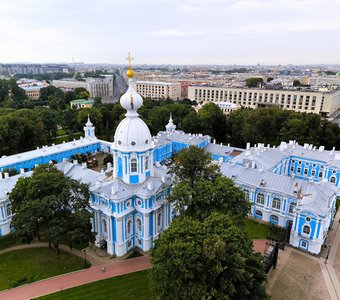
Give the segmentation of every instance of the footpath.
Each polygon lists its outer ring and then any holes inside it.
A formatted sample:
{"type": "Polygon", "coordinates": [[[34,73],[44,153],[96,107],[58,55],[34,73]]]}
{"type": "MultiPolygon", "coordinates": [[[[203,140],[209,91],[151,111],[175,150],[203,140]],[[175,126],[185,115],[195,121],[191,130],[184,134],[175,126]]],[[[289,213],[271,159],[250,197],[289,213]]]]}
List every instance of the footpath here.
{"type": "Polygon", "coordinates": [[[87,269],[65,274],[50,278],[26,285],[0,292],[0,300],[21,300],[30,299],[49,294],[74,287],[101,280],[126,274],[144,270],[151,267],[150,258],[147,256],[139,257],[98,266],[99,265],[87,269]],[[105,268],[105,272],[103,272],[103,268],[105,268]]]}

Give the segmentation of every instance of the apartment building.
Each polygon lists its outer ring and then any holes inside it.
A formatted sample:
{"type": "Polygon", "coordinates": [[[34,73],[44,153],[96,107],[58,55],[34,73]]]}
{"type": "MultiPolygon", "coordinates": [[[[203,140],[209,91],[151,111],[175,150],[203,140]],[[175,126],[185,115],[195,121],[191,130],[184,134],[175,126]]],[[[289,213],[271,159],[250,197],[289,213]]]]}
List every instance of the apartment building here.
{"type": "Polygon", "coordinates": [[[147,97],[152,99],[169,98],[173,100],[178,100],[182,99],[181,94],[181,84],[179,83],[163,82],[141,81],[137,81],[135,82],[136,86],[136,89],[139,94],[144,97],[147,97]]]}
{"type": "Polygon", "coordinates": [[[219,102],[223,101],[232,103],[240,106],[253,108],[274,106],[278,106],[284,109],[293,110],[298,112],[315,113],[322,115],[326,117],[331,115],[339,109],[340,109],[340,90],[330,91],[309,91],[287,90],[282,90],[251,88],[234,88],[224,87],[202,86],[190,86],[188,89],[188,98],[191,100],[195,100],[198,102],[219,102]]]}
{"type": "Polygon", "coordinates": [[[89,92],[91,98],[100,97],[105,100],[113,98],[113,78],[87,78],[86,81],[79,81],[72,79],[53,80],[52,85],[53,85],[59,88],[66,89],[73,89],[81,87],[86,88],[89,92]]]}

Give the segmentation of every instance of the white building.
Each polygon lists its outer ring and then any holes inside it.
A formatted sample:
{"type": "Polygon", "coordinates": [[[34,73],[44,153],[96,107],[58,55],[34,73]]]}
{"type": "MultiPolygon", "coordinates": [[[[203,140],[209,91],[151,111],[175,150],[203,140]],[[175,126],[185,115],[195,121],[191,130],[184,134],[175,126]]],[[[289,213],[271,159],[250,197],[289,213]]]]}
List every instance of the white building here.
{"type": "Polygon", "coordinates": [[[276,90],[272,89],[246,88],[237,88],[221,87],[205,86],[189,86],[188,91],[188,98],[191,100],[195,100],[198,102],[216,102],[227,101],[240,106],[253,108],[264,107],[277,106],[284,109],[293,110],[298,112],[315,113],[326,116],[332,115],[335,112],[340,108],[340,90],[337,90],[328,92],[304,91],[281,89],[276,90]]]}
{"type": "Polygon", "coordinates": [[[144,97],[154,99],[169,98],[173,100],[180,100],[181,98],[181,85],[180,83],[168,82],[164,82],[142,81],[136,81],[136,89],[138,93],[144,97]]]}

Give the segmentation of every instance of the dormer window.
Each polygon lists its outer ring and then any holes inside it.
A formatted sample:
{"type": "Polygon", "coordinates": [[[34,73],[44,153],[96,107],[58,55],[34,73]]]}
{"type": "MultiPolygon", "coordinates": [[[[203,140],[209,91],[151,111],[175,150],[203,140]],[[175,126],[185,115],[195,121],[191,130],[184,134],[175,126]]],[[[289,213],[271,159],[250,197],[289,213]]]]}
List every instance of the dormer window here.
{"type": "Polygon", "coordinates": [[[137,171],[137,161],[134,157],[132,160],[131,158],[131,164],[130,162],[131,167],[130,170],[131,168],[131,173],[136,173],[137,171]]]}

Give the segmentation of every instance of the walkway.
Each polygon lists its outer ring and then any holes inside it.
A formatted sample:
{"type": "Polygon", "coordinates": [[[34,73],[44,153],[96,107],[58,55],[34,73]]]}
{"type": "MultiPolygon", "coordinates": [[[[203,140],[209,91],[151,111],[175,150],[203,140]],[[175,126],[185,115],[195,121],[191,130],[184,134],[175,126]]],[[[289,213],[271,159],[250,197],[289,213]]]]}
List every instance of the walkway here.
{"type": "Polygon", "coordinates": [[[336,275],[334,268],[336,257],[337,250],[340,245],[340,230],[339,226],[340,218],[340,209],[339,209],[334,219],[333,223],[333,227],[330,231],[328,235],[327,241],[328,249],[321,254],[320,261],[320,266],[330,295],[332,300],[340,300],[340,285],[339,280],[336,275]]]}
{"type": "Polygon", "coordinates": [[[22,286],[1,292],[0,293],[0,300],[19,300],[30,299],[56,292],[73,287],[82,285],[100,280],[147,269],[151,267],[150,258],[147,256],[139,257],[121,261],[113,264],[111,263],[101,266],[91,267],[91,268],[62,275],[43,280],[30,284],[22,286]],[[105,267],[106,271],[102,272],[102,267],[105,267]]]}
{"type": "MultiPolygon", "coordinates": [[[[25,249],[34,248],[48,247],[48,243],[38,242],[34,242],[30,244],[21,244],[14,246],[1,250],[0,251],[0,255],[6,253],[17,250],[25,249]]],[[[71,250],[68,246],[64,245],[60,244],[62,245],[59,245],[60,250],[71,253],[72,254],[79,257],[84,258],[84,254],[83,252],[79,250],[74,248],[71,250]]],[[[86,260],[90,262],[92,267],[93,266],[97,266],[103,264],[102,262],[87,254],[86,259],[86,260]]]]}

